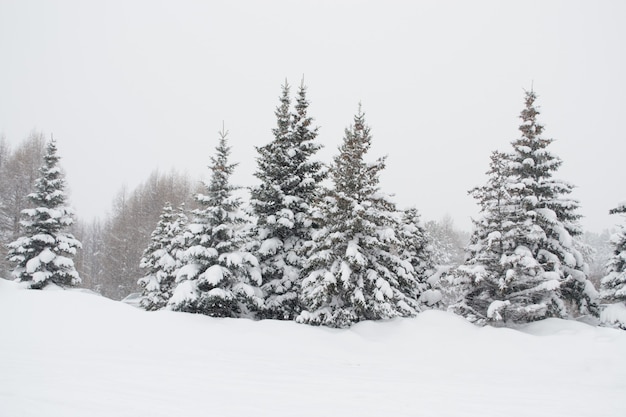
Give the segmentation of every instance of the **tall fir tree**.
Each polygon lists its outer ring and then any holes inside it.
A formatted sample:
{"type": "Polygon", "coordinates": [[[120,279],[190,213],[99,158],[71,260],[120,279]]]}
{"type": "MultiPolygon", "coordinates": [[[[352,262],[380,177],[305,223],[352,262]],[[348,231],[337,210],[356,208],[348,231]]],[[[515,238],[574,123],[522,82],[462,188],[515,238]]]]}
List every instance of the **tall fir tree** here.
{"type": "Polygon", "coordinates": [[[140,306],[149,311],[159,310],[165,307],[172,295],[177,274],[182,265],[181,258],[184,245],[184,233],[188,220],[184,210],[184,202],[176,214],[168,201],[164,207],[158,223],[151,236],[151,243],[146,249],[140,262],[140,267],[146,271],[146,275],[137,282],[141,286],[143,298],[140,306]]]}
{"type": "Polygon", "coordinates": [[[579,223],[578,202],[568,197],[574,186],[552,178],[563,162],[546,149],[554,140],[541,137],[544,127],[535,120],[539,112],[535,104],[536,94],[532,91],[525,94],[525,107],[521,113],[520,138],[512,142],[513,150],[495,166],[492,162],[491,176],[487,186],[473,192],[480,203],[483,216],[476,227],[466,264],[457,271],[468,278],[467,305],[475,319],[482,321],[513,323],[526,322],[551,317],[565,318],[580,314],[597,314],[597,293],[587,276],[588,270],[576,239],[582,232],[579,223]]]}
{"type": "Polygon", "coordinates": [[[398,233],[402,226],[400,216],[393,203],[379,188],[379,173],[385,166],[384,157],[373,163],[367,163],[364,158],[371,145],[370,131],[360,107],[352,126],[346,130],[344,139],[330,172],[335,186],[327,198],[322,209],[326,221],[325,226],[316,233],[314,247],[307,262],[302,287],[302,298],[305,309],[297,318],[298,322],[336,327],[345,327],[362,320],[374,320],[415,314],[419,309],[416,297],[420,289],[420,282],[410,261],[401,257],[400,253],[404,247],[398,233]]]}
{"type": "MultiPolygon", "coordinates": [[[[605,324],[612,325],[626,330],[626,227],[621,224],[616,234],[611,238],[611,242],[614,246],[613,255],[609,260],[607,264],[607,275],[601,280],[601,296],[604,302],[612,304],[603,310],[601,316],[601,321],[605,324]]],[[[626,203],[622,203],[616,208],[610,211],[611,214],[619,214],[626,215],[626,203]]]]}
{"type": "Polygon", "coordinates": [[[71,286],[79,284],[81,280],[75,268],[72,258],[81,246],[80,242],[71,234],[65,231],[73,224],[73,210],[66,205],[65,182],[59,163],[60,158],[57,154],[56,142],[52,139],[47,145],[43,165],[39,170],[40,176],[35,182],[35,192],[28,195],[31,208],[23,209],[21,225],[24,229],[24,235],[9,244],[8,260],[16,265],[12,273],[20,282],[26,282],[29,287],[35,289],[40,289],[51,283],[62,286],[71,286]]]}
{"type": "Polygon", "coordinates": [[[313,206],[320,193],[320,182],[326,177],[326,170],[321,162],[312,159],[321,146],[315,142],[318,129],[312,126],[313,119],[308,115],[309,102],[306,97],[306,88],[303,83],[298,90],[294,113],[290,109],[289,85],[285,83],[282,88],[280,103],[276,110],[277,126],[273,131],[274,139],[265,146],[257,148],[259,155],[257,159],[258,167],[255,175],[262,183],[251,189],[251,208],[257,221],[252,243],[262,270],[265,305],[261,317],[279,319],[293,319],[301,310],[299,299],[301,273],[307,248],[310,244],[313,224],[313,206]]]}
{"type": "Polygon", "coordinates": [[[197,194],[196,199],[200,208],[193,211],[194,221],[188,226],[185,238],[187,246],[182,255],[183,264],[177,275],[177,285],[168,304],[174,310],[204,314],[215,317],[250,317],[260,308],[262,301],[260,292],[261,276],[257,259],[243,248],[246,238],[243,232],[248,221],[241,211],[241,199],[233,194],[236,188],[230,184],[230,178],[236,165],[228,162],[230,148],[227,143],[227,133],[222,129],[216,151],[216,156],[211,158],[211,179],[207,186],[206,194],[197,194]]]}

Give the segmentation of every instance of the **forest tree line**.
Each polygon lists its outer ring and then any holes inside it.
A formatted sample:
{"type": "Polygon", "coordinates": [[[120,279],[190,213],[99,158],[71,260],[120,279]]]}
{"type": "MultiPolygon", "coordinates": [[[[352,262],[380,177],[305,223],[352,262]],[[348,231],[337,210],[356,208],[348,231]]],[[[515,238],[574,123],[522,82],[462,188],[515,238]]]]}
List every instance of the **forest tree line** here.
{"type": "MultiPolygon", "coordinates": [[[[385,157],[369,163],[366,158],[373,137],[360,106],[332,162],[324,164],[313,157],[319,149],[304,85],[299,87],[293,107],[288,85],[284,85],[275,113],[277,121],[273,140],[258,149],[256,176],[260,184],[250,188],[247,200],[237,195],[229,179],[237,164],[231,162],[227,131],[222,130],[210,164],[210,180],[199,185],[182,174],[157,172],[131,193],[122,188],[105,220],[73,224],[73,232],[84,244],[74,261],[85,286],[113,298],[120,298],[142,287],[144,308],[151,310],[165,308],[214,316],[290,319],[305,323],[344,327],[361,320],[411,316],[428,307],[443,306],[477,323],[520,323],[551,317],[600,316],[600,301],[624,301],[624,256],[619,235],[609,246],[601,236],[582,232],[578,202],[569,197],[572,186],[553,177],[562,161],[546,149],[553,140],[544,138],[534,91],[526,92],[519,139],[512,142],[511,152],[493,151],[486,184],[469,191],[481,208],[470,237],[454,229],[451,219],[423,224],[416,208],[400,209],[379,187],[379,176],[385,167],[385,157]],[[599,266],[609,259],[608,272],[599,266]],[[585,241],[593,243],[599,250],[593,250],[585,241]]],[[[18,149],[11,151],[4,140],[0,144],[0,171],[7,174],[2,176],[2,238],[10,249],[7,255],[27,281],[34,270],[51,259],[52,250],[28,260],[29,245],[42,246],[23,234],[30,234],[44,212],[53,217],[67,211],[50,208],[24,209],[27,199],[47,201],[45,181],[55,185],[57,171],[54,141],[42,152],[46,140],[34,132],[18,149]],[[43,157],[45,163],[38,176],[32,170],[43,157]],[[28,196],[28,188],[39,190],[28,196]]],[[[64,257],[57,258],[61,270],[71,263],[64,257]]],[[[39,271],[36,280],[57,272],[39,271]]],[[[612,212],[623,213],[626,209],[621,205],[612,212]]],[[[71,242],[73,237],[65,236],[61,240],[71,242]]]]}
{"type": "MultiPolygon", "coordinates": [[[[91,219],[82,218],[78,211],[75,223],[71,228],[72,233],[83,243],[74,260],[82,281],[82,287],[92,290],[110,298],[118,300],[141,290],[137,282],[144,272],[139,265],[144,251],[149,245],[151,235],[167,201],[175,208],[183,204],[191,211],[197,206],[193,195],[202,189],[202,179],[193,177],[188,174],[177,170],[163,171],[155,169],[142,183],[132,189],[122,184],[104,216],[91,219]]],[[[13,149],[5,137],[0,137],[0,193],[3,203],[0,207],[0,276],[10,278],[11,265],[6,258],[8,244],[19,237],[23,229],[20,225],[21,211],[28,206],[27,195],[33,191],[33,183],[39,174],[38,170],[42,163],[45,150],[46,136],[43,132],[33,131],[13,149]]],[[[440,219],[426,221],[424,225],[436,249],[436,263],[440,265],[458,265],[463,261],[465,245],[469,239],[469,232],[457,228],[451,216],[446,214],[440,219]]]]}

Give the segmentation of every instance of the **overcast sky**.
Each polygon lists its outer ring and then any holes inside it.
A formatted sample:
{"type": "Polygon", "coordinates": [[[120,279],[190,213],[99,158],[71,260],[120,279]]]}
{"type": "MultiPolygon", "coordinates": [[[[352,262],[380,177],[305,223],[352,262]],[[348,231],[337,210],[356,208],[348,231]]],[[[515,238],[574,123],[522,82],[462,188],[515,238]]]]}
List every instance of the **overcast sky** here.
{"type": "Polygon", "coordinates": [[[388,154],[388,167],[382,174],[382,187],[402,206],[416,206],[425,220],[439,219],[448,212],[459,227],[469,229],[478,208],[466,190],[484,183],[491,150],[509,151],[511,141],[517,137],[524,90],[534,85],[547,137],[556,139],[549,149],[565,161],[557,176],[577,186],[574,197],[580,200],[584,227],[597,232],[621,221],[607,212],[626,197],[626,47],[626,2],[620,1],[240,1],[52,1],[0,0],[0,132],[15,146],[34,129],[56,137],[72,200],[80,218],[100,217],[110,209],[112,199],[123,184],[134,188],[155,169],[177,168],[196,177],[205,174],[224,120],[233,148],[232,161],[240,163],[233,180],[239,185],[255,185],[256,147],[271,141],[281,84],[287,79],[295,88],[304,77],[311,103],[310,113],[320,127],[319,140],[325,147],[318,157],[329,162],[361,101],[374,137],[370,158],[388,154]]]}

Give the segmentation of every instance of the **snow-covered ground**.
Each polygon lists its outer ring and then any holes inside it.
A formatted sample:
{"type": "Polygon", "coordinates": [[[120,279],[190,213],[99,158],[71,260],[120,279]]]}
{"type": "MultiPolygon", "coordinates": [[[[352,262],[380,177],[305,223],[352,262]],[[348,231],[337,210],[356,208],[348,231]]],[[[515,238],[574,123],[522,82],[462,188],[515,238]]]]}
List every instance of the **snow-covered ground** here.
{"type": "Polygon", "coordinates": [[[128,305],[77,290],[40,291],[19,289],[15,283],[0,279],[0,417],[137,416],[141,417],[234,416],[386,416],[501,416],[512,417],[563,416],[626,417],[626,331],[592,327],[582,323],[552,319],[526,326],[522,331],[499,328],[478,328],[446,312],[430,311],[411,319],[361,323],[347,330],[312,327],[291,322],[220,319],[174,312],[145,312],[128,305]]]}

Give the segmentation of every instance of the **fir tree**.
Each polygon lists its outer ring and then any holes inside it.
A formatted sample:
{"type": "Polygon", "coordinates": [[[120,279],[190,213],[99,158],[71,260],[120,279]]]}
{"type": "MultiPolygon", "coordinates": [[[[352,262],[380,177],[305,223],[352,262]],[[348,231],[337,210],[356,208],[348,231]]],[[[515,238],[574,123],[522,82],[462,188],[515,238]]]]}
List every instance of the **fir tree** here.
{"type": "MultiPolygon", "coordinates": [[[[609,301],[619,301],[626,302],[626,228],[620,224],[619,231],[611,239],[614,246],[613,256],[609,261],[607,265],[607,269],[608,275],[602,281],[602,299],[609,301]]],[[[610,214],[618,214],[616,213],[626,214],[626,202],[618,207],[610,211],[610,214]]]]}
{"type": "Polygon", "coordinates": [[[306,89],[303,84],[299,89],[294,114],[290,110],[289,86],[285,83],[282,88],[280,103],[276,110],[277,126],[273,130],[274,140],[268,144],[257,149],[260,155],[257,159],[258,167],[255,175],[262,183],[251,190],[251,208],[258,221],[253,238],[253,245],[262,270],[265,307],[261,317],[279,319],[293,319],[301,310],[298,297],[300,290],[300,272],[304,262],[304,253],[310,244],[313,221],[312,207],[319,195],[319,184],[325,177],[326,173],[322,164],[311,159],[321,146],[315,142],[318,130],[312,126],[312,119],[308,114],[309,103],[306,97],[306,89]]]}
{"type": "Polygon", "coordinates": [[[428,234],[423,226],[422,227],[420,216],[416,208],[410,208],[403,211],[401,221],[398,230],[399,246],[398,255],[412,266],[413,271],[407,275],[408,279],[400,277],[400,285],[404,288],[412,289],[411,298],[418,300],[428,307],[432,307],[438,304],[441,300],[441,294],[428,280],[435,272],[436,268],[434,260],[434,250],[428,234]]]}
{"type": "Polygon", "coordinates": [[[503,278],[506,272],[501,262],[502,256],[515,250],[514,242],[511,238],[514,224],[509,217],[515,213],[515,207],[512,202],[509,186],[510,180],[506,170],[508,166],[507,155],[497,151],[491,154],[490,170],[487,172],[488,178],[486,185],[469,190],[469,194],[476,199],[480,207],[480,217],[473,221],[474,227],[466,253],[466,261],[450,275],[461,296],[460,300],[453,308],[458,312],[466,316],[472,321],[482,321],[487,315],[487,311],[492,302],[503,298],[506,288],[503,278]]]}
{"type": "MultiPolygon", "coordinates": [[[[401,258],[399,253],[404,247],[398,235],[401,224],[395,205],[379,189],[379,173],[385,166],[384,157],[371,164],[364,161],[364,157],[371,145],[370,129],[365,124],[364,115],[359,108],[353,124],[345,133],[344,141],[330,171],[335,187],[326,199],[323,211],[326,224],[315,236],[315,246],[308,260],[302,287],[302,298],[306,309],[297,318],[297,322],[338,327],[345,327],[362,320],[374,320],[415,314],[419,308],[415,297],[420,290],[420,283],[411,262],[401,258]]],[[[421,262],[414,260],[421,268],[421,262]]]]}
{"type": "MultiPolygon", "coordinates": [[[[541,286],[551,287],[550,282],[559,284],[552,297],[560,295],[560,300],[554,299],[549,305],[545,316],[554,316],[567,317],[573,314],[597,314],[597,293],[588,278],[588,268],[578,248],[577,237],[583,233],[578,220],[582,217],[577,212],[580,204],[567,196],[572,192],[573,186],[565,182],[552,178],[563,162],[545,149],[554,140],[542,138],[543,126],[535,120],[540,111],[533,105],[537,95],[532,91],[526,94],[526,107],[522,112],[521,138],[513,142],[513,152],[511,156],[511,171],[517,181],[516,196],[523,209],[523,236],[528,239],[527,246],[540,266],[545,282],[541,286]],[[572,306],[562,305],[561,300],[566,302],[572,306]]],[[[516,263],[516,255],[511,259],[516,263]]]]}
{"type": "MultiPolygon", "coordinates": [[[[601,319],[603,323],[626,329],[626,232],[626,228],[621,224],[618,232],[613,236],[611,240],[614,246],[614,251],[612,256],[607,265],[607,275],[601,280],[601,295],[603,300],[607,303],[613,303],[602,312],[601,319]]],[[[626,214],[626,202],[615,209],[610,211],[611,214],[619,213],[626,214]]]]}
{"type": "Polygon", "coordinates": [[[237,164],[229,164],[228,159],[230,148],[227,144],[227,133],[222,129],[215,157],[211,157],[211,179],[207,186],[207,194],[199,194],[195,197],[200,208],[193,211],[194,221],[188,226],[185,238],[187,247],[182,255],[183,264],[177,275],[177,285],[168,304],[173,310],[204,314],[216,317],[237,317],[250,316],[261,304],[259,285],[261,278],[257,259],[243,248],[245,237],[242,232],[247,222],[240,209],[241,200],[232,193],[237,189],[228,182],[237,164]]]}
{"type": "Polygon", "coordinates": [[[65,205],[66,199],[64,190],[65,182],[59,164],[60,158],[57,154],[56,142],[52,139],[47,145],[43,165],[39,171],[41,176],[35,181],[35,192],[30,194],[28,198],[32,208],[24,209],[22,213],[23,220],[21,222],[25,235],[9,244],[8,260],[16,265],[13,274],[19,281],[27,283],[30,288],[40,289],[52,283],[62,286],[71,286],[79,284],[81,280],[75,269],[72,258],[81,246],[80,242],[65,230],[73,224],[73,211],[65,205]]]}
{"type": "Polygon", "coordinates": [[[146,249],[140,262],[140,267],[146,271],[146,275],[137,282],[143,289],[142,307],[149,311],[158,310],[165,307],[172,296],[176,275],[181,266],[181,253],[184,246],[184,238],[183,233],[187,223],[187,217],[184,211],[184,203],[175,214],[169,202],[164,207],[158,223],[151,236],[151,243],[146,249]]]}
{"type": "Polygon", "coordinates": [[[575,314],[597,313],[597,294],[587,276],[587,267],[577,246],[576,237],[581,234],[577,201],[567,197],[573,189],[571,185],[553,178],[562,161],[546,149],[554,140],[542,138],[543,126],[535,120],[539,112],[535,106],[536,94],[530,90],[525,97],[525,107],[521,114],[520,138],[512,142],[513,151],[492,164],[488,186],[474,190],[474,196],[480,201],[483,217],[478,222],[470,247],[468,262],[456,272],[468,278],[467,306],[472,317],[480,321],[525,322],[551,317],[568,317],[575,314]]]}

